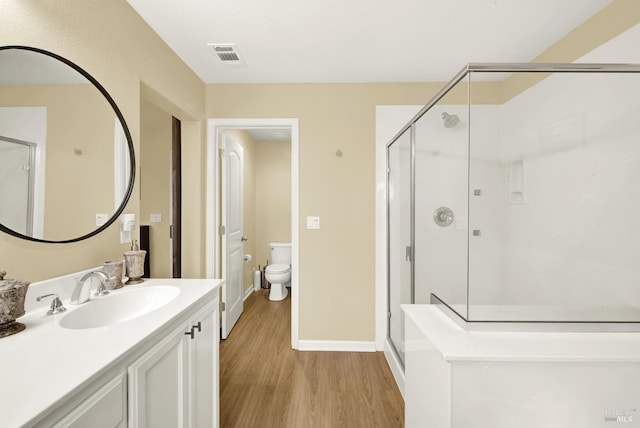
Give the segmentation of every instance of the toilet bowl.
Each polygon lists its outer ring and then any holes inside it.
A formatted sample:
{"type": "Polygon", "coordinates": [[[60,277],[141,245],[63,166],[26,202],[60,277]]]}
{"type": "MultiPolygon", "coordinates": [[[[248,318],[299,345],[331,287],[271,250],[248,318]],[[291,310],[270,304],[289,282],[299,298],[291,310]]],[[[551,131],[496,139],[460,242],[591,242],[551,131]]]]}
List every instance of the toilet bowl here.
{"type": "Polygon", "coordinates": [[[284,264],[272,264],[266,267],[265,275],[266,279],[271,285],[269,296],[269,300],[276,301],[284,300],[288,294],[287,286],[290,286],[291,272],[291,266],[284,264]]]}
{"type": "Polygon", "coordinates": [[[269,244],[270,248],[270,257],[271,263],[265,268],[265,278],[271,285],[269,296],[269,300],[274,301],[284,300],[288,296],[288,291],[287,287],[290,287],[291,277],[291,243],[275,243],[273,242],[269,244]]]}

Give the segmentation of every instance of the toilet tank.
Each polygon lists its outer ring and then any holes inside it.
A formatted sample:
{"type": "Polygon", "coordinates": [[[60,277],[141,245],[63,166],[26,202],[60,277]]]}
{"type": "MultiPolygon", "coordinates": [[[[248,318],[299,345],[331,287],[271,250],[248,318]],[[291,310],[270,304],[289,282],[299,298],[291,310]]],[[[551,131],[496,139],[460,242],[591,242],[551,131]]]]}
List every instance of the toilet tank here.
{"type": "Polygon", "coordinates": [[[269,244],[270,248],[270,264],[284,264],[291,265],[291,243],[281,243],[273,242],[269,244]]]}

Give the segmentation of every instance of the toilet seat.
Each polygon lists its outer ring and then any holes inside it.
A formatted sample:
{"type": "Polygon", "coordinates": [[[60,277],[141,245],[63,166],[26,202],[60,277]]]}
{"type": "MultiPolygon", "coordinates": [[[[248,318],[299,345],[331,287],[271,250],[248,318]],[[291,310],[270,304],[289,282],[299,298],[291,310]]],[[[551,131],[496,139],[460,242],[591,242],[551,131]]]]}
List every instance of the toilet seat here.
{"type": "Polygon", "coordinates": [[[266,269],[266,273],[272,273],[274,274],[285,273],[291,269],[290,265],[282,264],[271,264],[273,265],[268,265],[266,269]]]}

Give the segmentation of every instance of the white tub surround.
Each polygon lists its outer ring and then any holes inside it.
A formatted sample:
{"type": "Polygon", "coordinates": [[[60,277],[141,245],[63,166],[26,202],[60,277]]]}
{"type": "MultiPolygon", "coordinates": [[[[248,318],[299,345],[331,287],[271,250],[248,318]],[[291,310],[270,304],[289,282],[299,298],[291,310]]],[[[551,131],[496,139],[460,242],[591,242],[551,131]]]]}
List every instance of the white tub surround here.
{"type": "Polygon", "coordinates": [[[406,347],[405,420],[407,428],[429,426],[444,428],[504,428],[516,426],[524,428],[554,427],[573,428],[611,427],[615,423],[623,423],[629,427],[640,427],[640,333],[619,333],[485,332],[465,331],[433,305],[403,305],[406,329],[406,347]]]}
{"type": "Polygon", "coordinates": [[[204,417],[193,410],[198,407],[196,389],[204,388],[215,403],[207,409],[213,413],[203,416],[216,425],[218,420],[218,290],[222,280],[168,279],[150,279],[141,284],[111,291],[111,296],[140,288],[171,286],[179,288],[179,294],[165,305],[142,316],[105,327],[78,329],[63,328],[60,323],[65,316],[96,302],[75,306],[69,305],[69,280],[35,283],[27,296],[27,314],[19,320],[28,327],[22,333],[0,340],[0,359],[3,363],[1,396],[3,426],[99,426],[92,424],[96,417],[106,426],[139,426],[146,417],[148,427],[155,413],[168,418],[176,417],[186,423],[204,417]],[[159,389],[174,382],[179,388],[171,389],[180,399],[174,410],[153,408],[158,391],[145,391],[145,383],[159,389]],[[56,315],[46,315],[48,302],[31,305],[36,296],[47,292],[51,284],[61,296],[67,312],[56,315]],[[154,368],[158,374],[170,365],[166,382],[148,369],[154,368]],[[195,384],[192,372],[199,373],[205,384],[195,384]]]}

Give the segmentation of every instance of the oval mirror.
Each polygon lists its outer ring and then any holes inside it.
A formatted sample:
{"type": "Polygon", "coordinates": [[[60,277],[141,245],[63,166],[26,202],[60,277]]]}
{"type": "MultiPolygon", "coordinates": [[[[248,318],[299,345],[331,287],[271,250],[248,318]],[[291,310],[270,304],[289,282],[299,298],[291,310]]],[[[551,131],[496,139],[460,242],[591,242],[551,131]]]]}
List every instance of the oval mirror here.
{"type": "Polygon", "coordinates": [[[108,227],[121,214],[132,192],[135,168],[132,139],[122,114],[109,94],[92,76],[75,64],[53,53],[35,48],[20,46],[0,46],[0,230],[15,236],[34,241],[57,243],[75,242],[93,236],[108,227]]]}

